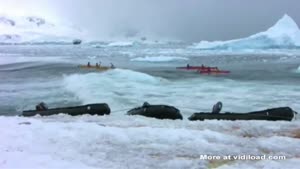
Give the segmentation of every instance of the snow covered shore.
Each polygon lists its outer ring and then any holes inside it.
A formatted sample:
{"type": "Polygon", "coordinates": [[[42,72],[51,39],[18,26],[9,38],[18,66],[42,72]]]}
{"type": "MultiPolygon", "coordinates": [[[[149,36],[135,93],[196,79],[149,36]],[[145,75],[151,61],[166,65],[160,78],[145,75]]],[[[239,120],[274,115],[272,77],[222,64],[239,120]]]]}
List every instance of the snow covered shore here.
{"type": "Polygon", "coordinates": [[[149,119],[151,118],[114,115],[101,117],[97,116],[82,116],[74,117],[63,115],[28,118],[18,117],[0,117],[0,168],[6,169],[19,168],[49,168],[53,169],[64,168],[114,168],[118,169],[137,168],[170,168],[174,169],[193,168],[211,168],[218,167],[223,169],[228,168],[283,168],[296,169],[300,164],[300,121],[284,122],[249,121],[217,121],[191,122],[186,120],[180,121],[149,119]],[[251,155],[286,156],[285,160],[201,160],[200,155],[214,155],[218,156],[233,155],[251,155]]]}

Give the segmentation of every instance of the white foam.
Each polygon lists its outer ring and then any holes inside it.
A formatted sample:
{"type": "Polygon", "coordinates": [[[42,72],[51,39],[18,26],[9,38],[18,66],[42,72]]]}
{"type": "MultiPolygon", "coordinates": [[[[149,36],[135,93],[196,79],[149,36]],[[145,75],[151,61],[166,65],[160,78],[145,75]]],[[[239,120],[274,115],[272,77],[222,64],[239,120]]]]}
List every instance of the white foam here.
{"type": "Polygon", "coordinates": [[[139,57],[131,59],[131,61],[147,62],[166,62],[180,60],[189,60],[188,58],[184,57],[167,56],[147,56],[145,57],[139,57]]]}
{"type": "Polygon", "coordinates": [[[133,71],[130,70],[118,69],[113,70],[102,73],[75,74],[74,75],[66,76],[64,79],[64,85],[68,91],[75,93],[79,100],[80,100],[84,103],[91,103],[106,102],[110,104],[117,109],[130,106],[136,104],[140,104],[141,100],[138,99],[144,98],[145,93],[150,92],[156,89],[155,85],[156,86],[161,84],[164,80],[160,78],[153,77],[146,74],[133,71]],[[143,90],[140,92],[136,91],[143,90]]]}
{"type": "Polygon", "coordinates": [[[130,41],[115,41],[117,42],[112,42],[107,45],[109,47],[128,47],[133,46],[134,42],[130,41]]]}
{"type": "Polygon", "coordinates": [[[295,71],[296,73],[300,73],[300,66],[298,66],[298,67],[295,71]]]}
{"type": "Polygon", "coordinates": [[[182,110],[187,114],[198,111],[211,111],[211,106],[218,101],[222,101],[224,105],[224,111],[233,111],[246,112],[261,109],[265,109],[269,107],[290,106],[296,109],[300,109],[299,105],[297,101],[299,97],[296,91],[300,90],[300,87],[285,85],[266,84],[253,82],[239,82],[231,80],[224,80],[217,78],[196,77],[192,79],[186,79],[170,81],[143,73],[136,72],[131,70],[115,69],[117,70],[108,71],[104,73],[94,73],[71,75],[64,77],[64,87],[69,91],[75,94],[82,103],[94,103],[105,102],[109,104],[113,110],[131,108],[140,105],[145,101],[155,104],[168,104],[176,106],[182,110]],[[287,96],[294,99],[285,99],[287,96]]]}

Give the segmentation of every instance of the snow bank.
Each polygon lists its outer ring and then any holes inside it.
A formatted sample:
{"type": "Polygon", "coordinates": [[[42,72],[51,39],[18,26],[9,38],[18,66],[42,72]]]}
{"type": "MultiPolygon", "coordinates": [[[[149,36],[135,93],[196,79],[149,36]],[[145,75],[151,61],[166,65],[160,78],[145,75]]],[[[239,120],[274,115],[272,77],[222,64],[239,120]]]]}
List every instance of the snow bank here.
{"type": "Polygon", "coordinates": [[[108,169],[143,168],[170,168],[174,169],[191,168],[210,168],[217,165],[222,168],[289,168],[294,169],[298,168],[300,162],[299,155],[300,151],[298,138],[293,135],[291,131],[300,130],[300,121],[286,122],[238,121],[210,121],[198,122],[163,120],[158,120],[135,116],[121,116],[113,114],[109,116],[82,116],[74,117],[63,115],[27,118],[17,117],[0,117],[0,130],[1,134],[0,145],[0,168],[43,168],[47,169],[70,168],[99,168],[108,169]],[[200,159],[200,155],[244,155],[242,154],[276,156],[285,156],[287,160],[248,160],[244,161],[236,160],[229,161],[207,160],[200,159]]]}

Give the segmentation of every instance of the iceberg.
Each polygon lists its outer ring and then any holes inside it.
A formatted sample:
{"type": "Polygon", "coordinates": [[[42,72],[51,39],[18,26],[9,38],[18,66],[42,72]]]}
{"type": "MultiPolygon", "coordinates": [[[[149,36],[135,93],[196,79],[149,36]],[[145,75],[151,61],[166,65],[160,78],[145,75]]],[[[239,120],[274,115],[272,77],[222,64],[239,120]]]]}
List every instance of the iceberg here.
{"type": "Polygon", "coordinates": [[[206,50],[232,50],[255,49],[283,49],[300,48],[300,31],[298,26],[293,19],[289,16],[285,14],[278,22],[267,30],[253,35],[246,38],[232,40],[226,41],[211,41],[213,42],[206,41],[202,41],[199,43],[193,45],[192,48],[206,50]]]}

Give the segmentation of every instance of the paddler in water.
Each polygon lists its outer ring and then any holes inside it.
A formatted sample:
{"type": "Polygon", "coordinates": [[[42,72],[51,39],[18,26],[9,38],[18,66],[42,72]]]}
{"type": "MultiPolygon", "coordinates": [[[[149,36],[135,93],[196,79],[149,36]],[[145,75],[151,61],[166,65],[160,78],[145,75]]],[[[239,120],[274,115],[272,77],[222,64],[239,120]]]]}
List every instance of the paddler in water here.
{"type": "Polygon", "coordinates": [[[87,65],[87,67],[91,67],[90,62],[88,62],[87,65]]]}
{"type": "Polygon", "coordinates": [[[116,67],[111,63],[110,62],[111,66],[111,69],[114,69],[116,67]]]}
{"type": "Polygon", "coordinates": [[[212,110],[212,114],[219,114],[222,108],[222,102],[218,101],[220,102],[218,102],[214,105],[212,110]]]}
{"type": "Polygon", "coordinates": [[[191,65],[187,64],[187,68],[190,68],[190,66],[191,65]]]}

